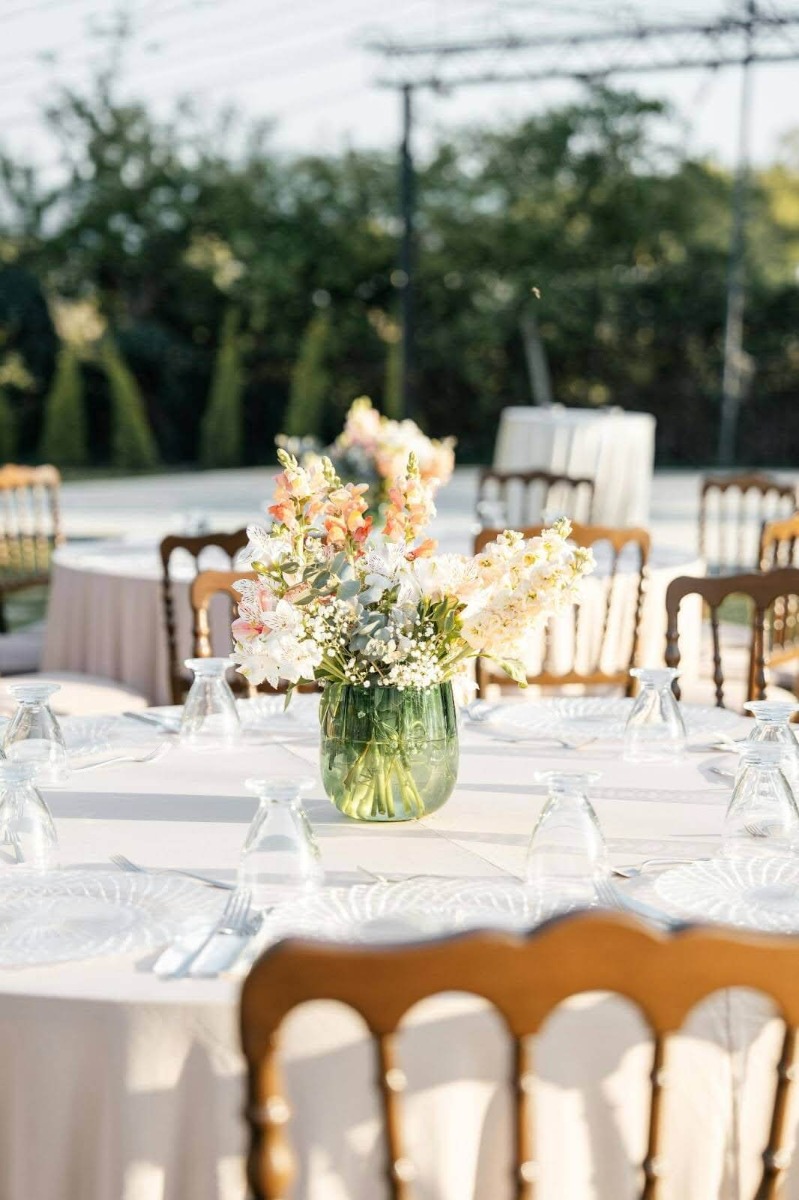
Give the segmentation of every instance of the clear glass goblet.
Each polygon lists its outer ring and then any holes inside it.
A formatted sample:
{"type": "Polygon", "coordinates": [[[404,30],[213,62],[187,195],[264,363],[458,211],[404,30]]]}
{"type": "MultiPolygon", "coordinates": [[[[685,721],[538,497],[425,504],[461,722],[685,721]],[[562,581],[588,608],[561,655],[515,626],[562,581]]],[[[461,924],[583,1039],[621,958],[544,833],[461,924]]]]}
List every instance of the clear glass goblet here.
{"type": "Polygon", "coordinates": [[[603,901],[602,891],[609,881],[607,850],[596,813],[587,796],[588,788],[601,777],[598,773],[553,772],[537,774],[536,779],[548,785],[549,796],[532,834],[526,858],[525,883],[552,898],[553,908],[583,907],[603,901]]]}
{"type": "Polygon", "coordinates": [[[50,811],[35,785],[36,766],[32,763],[5,760],[0,763],[0,848],[6,863],[20,864],[44,871],[57,867],[57,834],[50,811]]]}
{"type": "Polygon", "coordinates": [[[69,771],[67,752],[61,728],[50,706],[50,697],[59,690],[59,685],[50,683],[21,683],[10,686],[9,690],[19,704],[5,732],[3,742],[6,757],[11,761],[29,764],[35,769],[35,779],[38,786],[57,786],[65,784],[69,771]]]}
{"type": "Polygon", "coordinates": [[[741,759],[729,805],[725,817],[722,835],[722,856],[729,858],[791,854],[799,852],[799,810],[782,767],[784,748],[779,742],[746,742],[741,753],[741,759]]]}
{"type": "Polygon", "coordinates": [[[640,688],[627,721],[624,734],[624,757],[626,761],[639,762],[673,761],[683,756],[685,750],[686,732],[682,715],[671,685],[680,672],[670,668],[632,668],[630,674],[640,682],[640,688]]]}
{"type": "Polygon", "coordinates": [[[238,876],[239,886],[251,888],[253,907],[260,908],[292,899],[321,884],[323,876],[319,849],[310,823],[301,802],[301,794],[313,788],[314,780],[309,778],[247,779],[245,788],[259,798],[259,805],[248,832],[241,854],[238,876]]]}
{"type": "Polygon", "coordinates": [[[194,672],[194,679],[183,708],[180,730],[180,742],[196,748],[216,749],[233,743],[240,737],[240,721],[234,695],[225,675],[231,665],[230,658],[211,657],[187,659],[184,664],[194,672]]]}
{"type": "Polygon", "coordinates": [[[764,744],[777,744],[783,747],[783,756],[780,764],[795,798],[799,804],[799,745],[790,722],[793,715],[799,711],[799,703],[763,700],[746,702],[744,707],[754,715],[755,723],[748,737],[748,742],[764,744]]]}

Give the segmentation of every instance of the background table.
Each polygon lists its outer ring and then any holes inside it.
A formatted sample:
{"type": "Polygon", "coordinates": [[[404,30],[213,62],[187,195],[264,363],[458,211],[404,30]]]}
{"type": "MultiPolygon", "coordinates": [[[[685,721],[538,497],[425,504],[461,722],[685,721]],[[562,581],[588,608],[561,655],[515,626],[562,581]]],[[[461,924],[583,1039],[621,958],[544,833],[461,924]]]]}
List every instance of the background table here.
{"type": "MultiPolygon", "coordinates": [[[[41,671],[76,671],[116,680],[140,691],[155,704],[170,703],[168,664],[161,589],[161,566],[155,541],[105,541],[88,545],[74,544],[59,548],[54,555],[52,583],[41,671]]],[[[654,666],[662,662],[665,648],[665,592],[670,580],[681,574],[703,574],[702,565],[691,552],[657,546],[653,552],[642,620],[640,663],[654,666]]],[[[192,559],[177,552],[173,557],[174,590],[180,660],[190,655],[192,643],[188,589],[194,570],[192,559]]],[[[625,631],[629,630],[635,596],[629,561],[623,560],[621,569],[626,573],[614,601],[608,655],[618,659],[622,640],[621,662],[629,652],[625,631]]],[[[604,612],[604,587],[600,578],[586,582],[584,614],[581,623],[581,642],[586,648],[600,636],[604,612]]],[[[701,635],[701,607],[688,600],[681,616],[681,647],[686,666],[698,661],[701,635]]],[[[212,643],[219,654],[229,653],[231,608],[224,597],[218,597],[211,607],[212,643]]],[[[564,618],[552,639],[567,654],[571,618],[564,618]]],[[[228,567],[226,559],[209,550],[202,565],[228,567]]],[[[531,647],[531,663],[541,640],[537,637],[531,647]]],[[[602,576],[603,562],[599,554],[598,576],[602,576]]]]}
{"type": "MultiPolygon", "coordinates": [[[[147,972],[148,961],[119,959],[0,973],[0,1147],[0,1194],[7,1200],[243,1200],[241,1060],[238,1049],[236,980],[162,982],[147,972]]],[[[602,772],[592,795],[616,861],[665,852],[682,856],[712,852],[720,832],[729,791],[705,770],[710,762],[730,759],[693,755],[667,772],[623,763],[617,745],[574,752],[492,741],[481,728],[464,729],[459,784],[451,801],[432,818],[397,828],[348,824],[323,797],[318,782],[307,803],[330,882],[364,880],[359,865],[380,873],[465,875],[486,878],[521,871],[529,833],[545,797],[533,772],[556,767],[602,772]]],[[[103,863],[116,851],[146,864],[194,867],[232,878],[254,802],[243,795],[243,778],[254,773],[316,774],[317,744],[311,736],[296,743],[197,756],[177,747],[156,764],[85,772],[78,786],[49,794],[66,863],[103,863]]],[[[555,1013],[535,1053],[540,1085],[537,1144],[542,1168],[541,1200],[583,1200],[631,1197],[644,1140],[646,1074],[651,1064],[640,1021],[625,1004],[602,995],[579,998],[555,1013]]],[[[508,1195],[510,1056],[496,1018],[467,997],[443,997],[416,1012],[401,1040],[401,1056],[409,1078],[408,1123],[421,1196],[430,1200],[504,1200],[508,1195]]],[[[761,1127],[777,1031],[756,1003],[719,998],[702,1006],[675,1044],[667,1093],[670,1199],[720,1200],[745,1193],[759,1165],[753,1139],[761,1127]],[[744,1070],[755,1076],[752,1087],[733,1092],[732,1083],[744,1070]]],[[[375,1200],[383,1195],[373,1102],[368,1099],[374,1065],[358,1021],[335,1006],[315,1004],[292,1016],[284,1032],[288,1087],[301,1115],[290,1130],[309,1167],[296,1192],[304,1200],[375,1200]]],[[[799,1179],[794,1171],[786,1195],[799,1197],[799,1179]]]]}
{"type": "Polygon", "coordinates": [[[592,518],[594,523],[615,526],[648,525],[651,487],[654,464],[655,418],[648,414],[624,412],[618,409],[602,410],[568,409],[557,405],[547,409],[534,407],[508,407],[501,414],[494,455],[494,467],[504,470],[525,470],[540,469],[595,479],[595,491],[592,518]]]}

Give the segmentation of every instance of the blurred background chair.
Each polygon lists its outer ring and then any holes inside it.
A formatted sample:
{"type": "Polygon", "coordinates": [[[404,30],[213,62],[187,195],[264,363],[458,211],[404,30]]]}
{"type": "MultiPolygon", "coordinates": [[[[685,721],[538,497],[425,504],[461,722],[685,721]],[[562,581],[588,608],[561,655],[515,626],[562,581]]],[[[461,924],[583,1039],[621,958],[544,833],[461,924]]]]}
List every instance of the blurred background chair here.
{"type": "Polygon", "coordinates": [[[712,661],[709,680],[705,670],[690,681],[691,695],[686,695],[685,681],[674,684],[677,697],[706,701],[711,680],[717,706],[741,708],[745,700],[784,697],[786,681],[795,692],[799,657],[799,622],[797,618],[799,591],[799,568],[786,567],[763,573],[742,573],[710,578],[683,576],[671,582],[666,593],[667,626],[666,665],[677,668],[682,664],[679,643],[679,614],[682,601],[688,596],[699,595],[709,611],[712,661]],[[745,673],[739,670],[740,640],[735,638],[732,645],[723,646],[725,626],[720,620],[720,610],[733,596],[745,604],[739,628],[746,630],[745,673]]]}
{"type": "Polygon", "coordinates": [[[594,481],[587,477],[574,477],[542,470],[517,471],[486,468],[480,471],[476,504],[476,515],[479,528],[515,528],[549,521],[555,516],[566,516],[573,520],[589,523],[592,517],[594,481]]]}
{"type": "Polygon", "coordinates": [[[761,532],[759,558],[760,570],[766,571],[783,566],[795,566],[797,541],[799,537],[799,512],[794,512],[791,516],[781,519],[765,522],[761,532]]]}
{"type": "Polygon", "coordinates": [[[703,477],[700,486],[699,528],[698,532],[700,556],[704,559],[709,574],[757,569],[760,564],[760,535],[765,522],[789,516],[799,506],[798,489],[769,475],[760,473],[741,473],[721,476],[709,475],[703,477]]]}
{"type": "MultiPolygon", "coordinates": [[[[540,634],[531,634],[530,656],[526,664],[528,683],[547,688],[603,691],[620,688],[625,694],[632,694],[634,683],[629,674],[630,667],[636,665],[645,581],[651,546],[650,536],[646,530],[634,527],[618,529],[573,523],[571,540],[575,545],[593,549],[597,557],[597,571],[584,582],[580,604],[561,616],[550,621],[540,634]]],[[[478,690],[483,691],[489,684],[516,687],[484,657],[475,660],[478,690]]],[[[475,536],[474,554],[499,535],[500,529],[483,529],[475,536]]],[[[539,536],[544,526],[536,525],[521,530],[525,538],[539,536]]]]}
{"type": "MultiPolygon", "coordinates": [[[[199,658],[222,657],[232,653],[232,636],[230,628],[240,597],[233,584],[242,579],[256,580],[258,576],[254,571],[220,570],[205,570],[198,573],[190,587],[190,599],[193,622],[193,644],[192,657],[199,658]],[[224,645],[214,646],[212,626],[211,605],[217,599],[225,596],[229,602],[225,612],[226,641],[224,645]]],[[[259,689],[231,668],[227,678],[235,693],[251,697],[257,694],[259,689]]],[[[275,691],[264,683],[259,690],[265,691],[275,691]]]]}
{"type": "MultiPolygon", "coordinates": [[[[173,554],[180,553],[194,558],[195,570],[199,574],[201,557],[210,558],[208,551],[216,551],[216,560],[221,556],[226,557],[232,568],[237,554],[246,547],[248,539],[246,529],[240,529],[234,532],[213,532],[197,535],[169,535],[160,542],[160,555],[162,567],[162,600],[167,642],[168,664],[172,704],[182,703],[191,681],[185,670],[178,648],[177,626],[173,580],[169,570],[173,554]]],[[[237,578],[245,577],[242,572],[237,578]]]]}
{"type": "MultiPolygon", "coordinates": [[[[380,1105],[366,1110],[379,1112],[380,1144],[388,1195],[394,1200],[410,1200],[418,1194],[409,1182],[415,1174],[404,1122],[403,1097],[406,1075],[399,1058],[400,1028],[410,1010],[428,997],[454,992],[485,998],[497,1012],[511,1040],[513,1081],[508,1133],[512,1138],[516,1198],[532,1200],[538,1173],[534,1132],[537,1095],[533,1047],[546,1022],[568,997],[604,991],[633,1001],[653,1045],[649,1089],[641,1091],[641,1128],[648,1130],[641,1165],[643,1181],[637,1194],[651,1200],[662,1194],[660,1180],[666,1171],[660,1148],[666,1142],[665,1115],[674,1108],[663,1103],[662,1090],[670,1060],[670,1043],[698,1003],[720,990],[748,987],[772,998],[785,1026],[769,1121],[762,1124],[767,1142],[756,1195],[759,1200],[774,1200],[789,1162],[793,1127],[788,1117],[794,1075],[795,1037],[799,1021],[799,946],[795,939],[753,936],[697,927],[666,935],[620,914],[585,913],[551,921],[524,937],[484,931],[417,945],[370,948],[297,941],[281,942],[256,962],[242,987],[241,1032],[248,1073],[247,1119],[250,1132],[248,1179],[254,1200],[278,1200],[291,1194],[298,1167],[288,1133],[291,1114],[279,1061],[281,1025],[296,1006],[315,1000],[334,1001],[356,1010],[373,1042],[380,1105]]],[[[592,1046],[591,1016],[586,1016],[582,1047],[592,1046]]],[[[571,1052],[580,1060],[580,1026],[571,1052]]]]}
{"type": "Polygon", "coordinates": [[[48,465],[35,467],[6,464],[0,467],[0,673],[13,674],[34,671],[39,667],[44,635],[44,619],[26,620],[26,608],[37,612],[42,606],[41,596],[35,593],[47,587],[50,580],[50,564],[54,548],[63,541],[60,520],[60,496],[61,476],[56,468],[48,465]],[[14,624],[22,626],[9,632],[8,599],[15,597],[15,607],[22,610],[14,624]]]}

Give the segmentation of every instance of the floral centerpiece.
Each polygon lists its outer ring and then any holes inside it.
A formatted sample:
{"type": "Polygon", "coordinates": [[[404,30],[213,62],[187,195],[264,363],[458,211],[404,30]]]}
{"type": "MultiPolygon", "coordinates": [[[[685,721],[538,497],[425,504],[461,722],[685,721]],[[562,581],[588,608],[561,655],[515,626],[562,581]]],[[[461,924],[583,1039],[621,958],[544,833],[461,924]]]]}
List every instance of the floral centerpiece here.
{"type": "Polygon", "coordinates": [[[400,820],[421,816],[438,808],[450,795],[457,775],[458,747],[452,683],[478,654],[493,660],[522,686],[526,682],[519,655],[532,630],[577,599],[579,582],[594,567],[591,552],[569,544],[570,523],[563,519],[528,541],[519,532],[505,531],[477,555],[439,554],[425,530],[436,510],[414,454],[389,488],[383,530],[376,533],[366,509],[364,484],[342,483],[328,457],[302,467],[290,453],[279,451],[283,472],[277,477],[270,529],[252,528],[244,560],[258,575],[235,585],[242,599],[233,629],[238,668],[251,682],[290,686],[317,680],[321,685],[322,777],[331,799],[347,816],[373,820],[400,820]]]}
{"type": "Polygon", "coordinates": [[[375,409],[368,397],[362,396],[352,402],[343,429],[332,445],[324,449],[314,438],[292,438],[281,435],[276,438],[278,446],[297,455],[304,466],[310,467],[323,455],[330,459],[339,477],[347,481],[356,481],[367,484],[364,494],[368,510],[376,515],[382,505],[386,503],[391,482],[404,471],[410,455],[415,455],[420,477],[434,492],[451,478],[454,468],[454,438],[433,439],[426,436],[415,422],[409,420],[397,421],[384,416],[375,409]]]}

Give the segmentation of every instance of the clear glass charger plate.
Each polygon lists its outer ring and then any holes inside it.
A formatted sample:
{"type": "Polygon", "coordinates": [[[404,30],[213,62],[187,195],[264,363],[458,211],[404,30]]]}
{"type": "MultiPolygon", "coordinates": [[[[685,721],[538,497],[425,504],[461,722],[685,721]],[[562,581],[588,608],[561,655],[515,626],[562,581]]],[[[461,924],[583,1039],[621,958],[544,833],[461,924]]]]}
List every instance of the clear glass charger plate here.
{"type": "Polygon", "coordinates": [[[566,902],[532,889],[515,879],[473,879],[426,877],[393,882],[355,885],[350,887],[324,888],[283,904],[266,917],[259,939],[259,947],[290,936],[342,942],[365,943],[407,942],[443,934],[479,928],[520,930],[531,927],[569,906],[566,902]]]}
{"type": "MultiPolygon", "coordinates": [[[[287,709],[284,694],[264,694],[249,698],[241,699],[237,701],[242,730],[247,734],[255,735],[288,736],[308,736],[319,731],[319,696],[315,694],[299,694],[293,696],[287,709]]],[[[162,719],[167,730],[173,732],[179,732],[182,710],[181,706],[162,706],[150,708],[148,712],[162,719]]]]}
{"type": "Polygon", "coordinates": [[[212,895],[203,885],[175,877],[96,870],[75,869],[43,874],[15,867],[0,876],[0,967],[8,968],[61,963],[105,956],[145,952],[164,945],[203,923],[208,924],[219,915],[224,898],[212,895]]]}
{"type": "Polygon", "coordinates": [[[799,931],[799,859],[791,856],[758,857],[736,859],[714,859],[673,868],[660,874],[654,882],[653,890],[659,901],[667,907],[669,914],[689,919],[717,922],[754,930],[790,933],[799,931]]]}
{"type": "MultiPolygon", "coordinates": [[[[498,703],[485,720],[487,727],[543,738],[547,736],[566,739],[576,736],[595,737],[611,740],[623,738],[626,722],[633,704],[631,698],[582,696],[546,698],[527,702],[498,703]]],[[[681,710],[689,737],[730,734],[735,730],[746,732],[750,727],[745,718],[730,710],[701,705],[686,705],[681,710]]]]}

